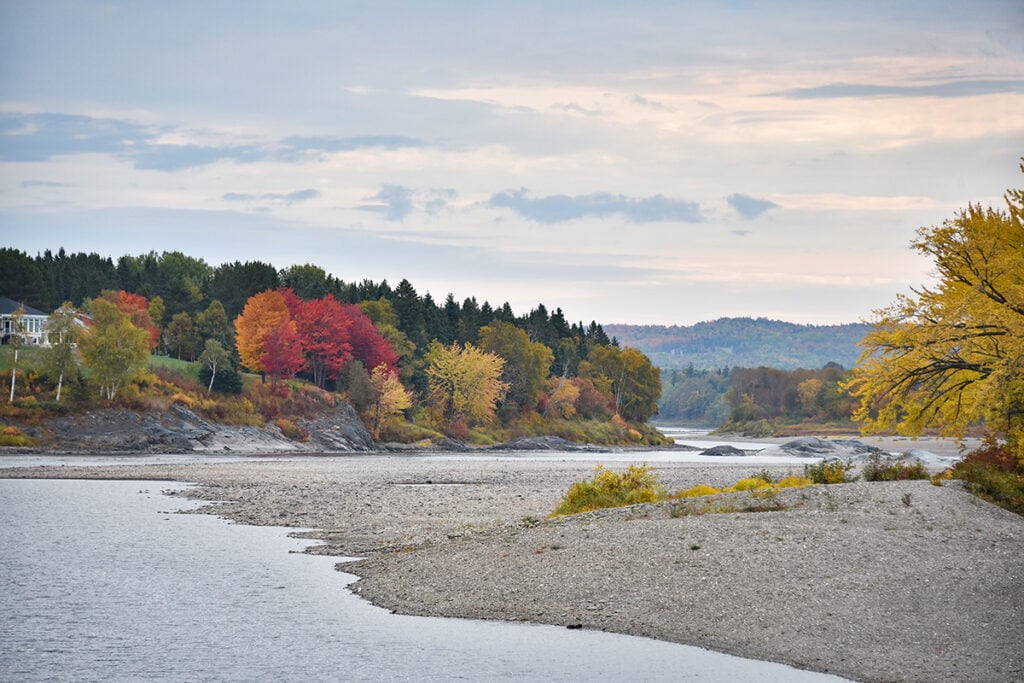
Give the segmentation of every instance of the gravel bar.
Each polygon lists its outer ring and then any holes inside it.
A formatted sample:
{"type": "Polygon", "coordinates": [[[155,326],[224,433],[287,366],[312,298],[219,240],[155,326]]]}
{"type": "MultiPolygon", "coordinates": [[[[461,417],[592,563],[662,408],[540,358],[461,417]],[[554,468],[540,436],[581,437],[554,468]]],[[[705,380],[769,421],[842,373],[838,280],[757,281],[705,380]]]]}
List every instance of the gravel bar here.
{"type": "MultiPolygon", "coordinates": [[[[526,621],[646,636],[868,681],[1024,681],[1024,519],[972,497],[954,484],[938,487],[926,482],[856,483],[787,491],[770,499],[734,495],[678,504],[653,504],[554,519],[546,518],[572,482],[592,476],[595,463],[549,455],[545,458],[364,455],[205,464],[0,469],[0,477],[37,477],[170,480],[199,484],[178,494],[217,502],[199,509],[244,524],[296,527],[298,536],[320,541],[307,552],[365,558],[338,567],[361,578],[350,588],[373,603],[404,614],[526,621]]],[[[670,491],[702,483],[725,486],[762,468],[751,464],[660,463],[655,472],[670,491]]],[[[798,465],[768,465],[775,474],[800,473],[798,465]]]]}

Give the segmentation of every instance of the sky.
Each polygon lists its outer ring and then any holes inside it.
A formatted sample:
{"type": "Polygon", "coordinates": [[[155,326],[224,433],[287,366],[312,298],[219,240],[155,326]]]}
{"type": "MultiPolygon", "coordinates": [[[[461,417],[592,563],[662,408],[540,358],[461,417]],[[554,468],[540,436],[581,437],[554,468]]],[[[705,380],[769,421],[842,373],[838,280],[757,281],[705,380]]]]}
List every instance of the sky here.
{"type": "Polygon", "coordinates": [[[919,227],[940,224],[971,202],[1002,207],[1005,189],[1021,187],[1020,157],[1024,156],[1024,4],[1019,0],[860,2],[749,1],[373,2],[0,1],[0,244],[36,254],[48,248],[113,256],[178,250],[212,264],[259,259],[281,268],[313,262],[344,281],[408,279],[421,295],[475,297],[525,313],[541,302],[573,321],[681,325],[723,317],[750,316],[817,324],[858,322],[932,276],[931,264],[908,247],[919,227]]]}

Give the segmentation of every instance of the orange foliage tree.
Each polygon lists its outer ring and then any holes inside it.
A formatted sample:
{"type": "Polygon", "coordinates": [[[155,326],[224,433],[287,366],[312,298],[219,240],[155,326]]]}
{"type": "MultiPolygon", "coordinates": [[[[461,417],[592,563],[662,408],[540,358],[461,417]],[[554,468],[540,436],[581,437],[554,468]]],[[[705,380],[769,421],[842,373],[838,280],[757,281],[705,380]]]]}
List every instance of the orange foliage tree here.
{"type": "Polygon", "coordinates": [[[241,313],[234,321],[236,333],[236,347],[242,364],[254,372],[267,373],[263,360],[266,353],[266,337],[272,331],[291,321],[291,316],[284,296],[276,290],[266,290],[250,297],[241,313]]]}

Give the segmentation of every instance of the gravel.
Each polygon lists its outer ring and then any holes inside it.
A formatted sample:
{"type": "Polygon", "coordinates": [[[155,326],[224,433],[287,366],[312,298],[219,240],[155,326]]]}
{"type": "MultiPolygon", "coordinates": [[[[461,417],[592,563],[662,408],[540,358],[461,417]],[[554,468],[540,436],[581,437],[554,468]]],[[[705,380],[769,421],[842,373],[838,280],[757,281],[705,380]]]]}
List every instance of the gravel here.
{"type": "MultiPolygon", "coordinates": [[[[647,636],[869,681],[1024,681],[1024,519],[974,498],[954,484],[938,487],[922,481],[847,484],[787,491],[770,500],[737,494],[681,504],[653,504],[547,520],[547,516],[573,481],[592,476],[594,463],[548,455],[544,460],[517,457],[364,455],[237,463],[0,470],[0,477],[120,478],[195,482],[200,485],[180,494],[218,502],[201,509],[241,523],[298,527],[302,537],[321,540],[308,552],[366,558],[338,567],[361,577],[351,588],[375,604],[406,614],[529,621],[647,636]],[[781,508],[775,511],[747,512],[747,508],[781,508]]],[[[704,483],[723,487],[762,468],[754,465],[668,463],[657,465],[657,475],[670,491],[704,483]]],[[[800,473],[799,466],[769,465],[775,474],[800,473]]]]}

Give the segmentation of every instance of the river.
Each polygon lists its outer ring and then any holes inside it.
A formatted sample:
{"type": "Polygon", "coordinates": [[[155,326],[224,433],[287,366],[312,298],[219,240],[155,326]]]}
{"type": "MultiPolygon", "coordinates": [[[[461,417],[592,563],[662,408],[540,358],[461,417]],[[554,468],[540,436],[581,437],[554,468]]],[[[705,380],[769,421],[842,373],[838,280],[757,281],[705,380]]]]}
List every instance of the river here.
{"type": "Polygon", "coordinates": [[[161,495],[161,490],[182,485],[164,482],[49,480],[0,480],[0,680],[36,681],[185,680],[226,681],[259,680],[512,680],[835,681],[835,677],[642,638],[537,625],[398,616],[370,605],[344,588],[354,577],[333,570],[336,559],[298,553],[308,542],[290,538],[283,528],[238,526],[212,516],[176,514],[175,510],[199,504],[161,495]]]}

